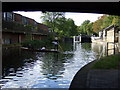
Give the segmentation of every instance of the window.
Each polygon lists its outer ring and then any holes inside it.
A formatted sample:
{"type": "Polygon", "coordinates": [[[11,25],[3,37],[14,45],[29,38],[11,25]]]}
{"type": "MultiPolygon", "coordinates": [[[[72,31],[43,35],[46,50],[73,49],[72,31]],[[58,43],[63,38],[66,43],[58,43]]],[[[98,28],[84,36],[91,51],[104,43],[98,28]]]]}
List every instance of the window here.
{"type": "Polygon", "coordinates": [[[13,21],[13,17],[12,13],[8,12],[7,13],[7,21],[13,21]]]}
{"type": "Polygon", "coordinates": [[[23,17],[22,19],[22,23],[26,25],[28,24],[27,18],[23,17]]]}
{"type": "Polygon", "coordinates": [[[2,16],[3,20],[6,20],[6,13],[4,12],[3,11],[2,16]]]}
{"type": "Polygon", "coordinates": [[[37,26],[37,22],[34,22],[34,25],[37,26]]]}
{"type": "Polygon", "coordinates": [[[4,44],[11,44],[11,39],[7,38],[4,39],[4,44]]]}

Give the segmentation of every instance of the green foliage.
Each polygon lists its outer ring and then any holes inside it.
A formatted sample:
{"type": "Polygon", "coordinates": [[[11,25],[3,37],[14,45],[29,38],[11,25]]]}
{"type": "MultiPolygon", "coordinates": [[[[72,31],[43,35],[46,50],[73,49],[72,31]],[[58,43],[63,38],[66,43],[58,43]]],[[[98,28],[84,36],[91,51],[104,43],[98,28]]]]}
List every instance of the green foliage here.
{"type": "Polygon", "coordinates": [[[118,53],[117,55],[107,56],[109,57],[104,57],[102,58],[93,65],[92,69],[114,69],[118,68],[118,66],[120,62],[120,55],[118,53]]]}
{"type": "Polygon", "coordinates": [[[114,16],[110,15],[107,15],[103,20],[103,24],[101,26],[102,29],[107,27],[111,25],[112,25],[112,23],[114,16]]]}
{"type": "Polygon", "coordinates": [[[41,47],[41,43],[44,43],[42,41],[34,40],[28,40],[23,42],[22,41],[22,46],[25,47],[29,47],[31,45],[32,48],[40,48],[41,47]]]}
{"type": "Polygon", "coordinates": [[[58,22],[56,22],[58,18],[64,17],[64,12],[46,12],[42,14],[44,15],[40,17],[42,18],[44,24],[48,25],[51,29],[51,30],[53,33],[56,27],[56,23],[58,22]]]}
{"type": "Polygon", "coordinates": [[[46,14],[45,12],[41,18],[43,18],[44,23],[43,21],[43,23],[50,27],[52,32],[57,33],[57,37],[60,38],[66,37],[70,37],[78,34],[77,27],[72,19],[66,19],[64,16],[65,13],[61,12],[46,12],[46,14]]]}
{"type": "Polygon", "coordinates": [[[27,40],[21,43],[21,44],[23,47],[27,47],[31,46],[31,48],[35,49],[45,47],[47,47],[52,43],[47,39],[43,40],[27,40]]]}
{"type": "Polygon", "coordinates": [[[97,33],[99,31],[103,29],[102,27],[104,18],[107,16],[105,15],[103,15],[100,19],[96,20],[93,24],[93,31],[97,33]]]}
{"type": "Polygon", "coordinates": [[[81,25],[81,26],[78,27],[79,33],[82,34],[87,35],[91,35],[93,32],[93,23],[89,23],[91,22],[89,20],[85,20],[81,25]]]}
{"type": "MultiPolygon", "coordinates": [[[[119,26],[120,26],[120,16],[114,16],[113,21],[112,19],[112,24],[119,26]]],[[[120,30],[120,27],[119,28],[120,30]]]]}
{"type": "Polygon", "coordinates": [[[77,35],[78,31],[77,32],[77,27],[72,19],[68,19],[67,22],[67,26],[68,24],[67,28],[68,26],[67,31],[69,32],[68,36],[72,36],[77,35]]]}
{"type": "Polygon", "coordinates": [[[77,27],[72,19],[60,18],[56,21],[58,21],[56,25],[57,27],[55,30],[55,32],[58,32],[58,35],[61,37],[70,37],[78,34],[77,29],[77,27]]]}
{"type": "Polygon", "coordinates": [[[110,15],[103,15],[102,17],[97,20],[93,23],[93,31],[97,33],[99,31],[111,25],[115,25],[120,26],[120,16],[110,15]]]}

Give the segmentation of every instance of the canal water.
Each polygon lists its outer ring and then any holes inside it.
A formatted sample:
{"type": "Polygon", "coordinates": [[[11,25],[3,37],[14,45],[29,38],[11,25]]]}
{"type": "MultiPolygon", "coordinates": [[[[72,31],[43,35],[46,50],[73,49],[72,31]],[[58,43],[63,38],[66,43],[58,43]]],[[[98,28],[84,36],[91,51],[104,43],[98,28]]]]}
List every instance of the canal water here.
{"type": "Polygon", "coordinates": [[[97,47],[99,46],[91,43],[73,43],[75,44],[69,43],[63,43],[65,44],[61,44],[62,49],[60,50],[64,52],[58,53],[35,52],[27,51],[25,51],[18,47],[19,48],[3,48],[2,53],[2,78],[0,81],[0,86],[3,88],[69,88],[71,82],[76,73],[85,65],[94,60],[98,57],[101,51],[101,49],[97,47]]]}

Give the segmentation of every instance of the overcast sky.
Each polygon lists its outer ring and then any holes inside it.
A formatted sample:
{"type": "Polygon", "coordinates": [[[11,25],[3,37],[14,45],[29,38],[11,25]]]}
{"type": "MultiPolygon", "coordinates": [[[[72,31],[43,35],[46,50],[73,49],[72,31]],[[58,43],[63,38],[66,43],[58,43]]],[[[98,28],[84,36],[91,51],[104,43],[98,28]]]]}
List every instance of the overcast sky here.
{"type": "MultiPolygon", "coordinates": [[[[100,14],[86,13],[75,13],[67,12],[65,15],[66,18],[70,18],[74,20],[76,25],[79,26],[86,20],[90,20],[92,22],[96,21],[98,18],[98,17],[103,15],[104,14],[100,14]]],[[[39,11],[31,12],[17,11],[19,12],[14,12],[20,14],[27,17],[31,18],[40,23],[42,23],[42,21],[40,17],[42,16],[42,13],[39,11]]]]}

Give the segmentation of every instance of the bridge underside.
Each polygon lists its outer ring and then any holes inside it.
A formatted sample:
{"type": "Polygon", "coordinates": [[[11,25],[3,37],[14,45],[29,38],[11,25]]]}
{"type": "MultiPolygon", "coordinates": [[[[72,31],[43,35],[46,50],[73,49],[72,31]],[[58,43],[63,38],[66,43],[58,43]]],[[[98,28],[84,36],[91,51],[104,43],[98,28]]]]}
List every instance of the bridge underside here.
{"type": "Polygon", "coordinates": [[[4,12],[9,11],[43,11],[43,12],[47,11],[60,12],[76,12],[91,13],[109,14],[114,15],[120,15],[119,11],[120,3],[114,2],[108,2],[110,3],[106,2],[2,2],[2,9],[4,12]]]}

